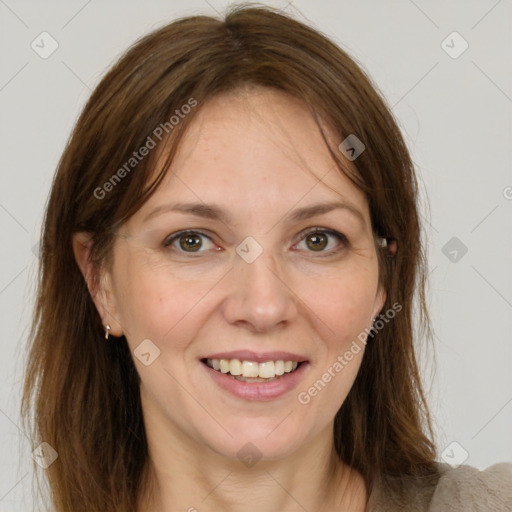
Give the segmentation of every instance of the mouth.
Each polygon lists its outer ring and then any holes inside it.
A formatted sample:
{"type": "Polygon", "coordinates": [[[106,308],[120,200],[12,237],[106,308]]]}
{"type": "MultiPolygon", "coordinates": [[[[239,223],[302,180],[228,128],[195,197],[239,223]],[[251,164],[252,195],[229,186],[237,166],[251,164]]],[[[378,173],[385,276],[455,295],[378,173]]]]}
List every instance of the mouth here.
{"type": "Polygon", "coordinates": [[[288,396],[291,391],[299,387],[306,377],[310,365],[309,361],[298,356],[283,353],[273,354],[277,359],[271,358],[266,355],[256,355],[252,353],[248,353],[243,356],[239,353],[237,358],[228,358],[228,354],[219,355],[200,359],[200,364],[210,378],[216,389],[226,392],[232,396],[247,401],[254,401],[265,402],[288,396]],[[294,356],[295,360],[289,358],[294,356]]]}
{"type": "Polygon", "coordinates": [[[210,368],[218,372],[242,382],[273,382],[295,372],[305,361],[282,360],[282,359],[259,362],[250,360],[205,358],[200,361],[210,368]]]}

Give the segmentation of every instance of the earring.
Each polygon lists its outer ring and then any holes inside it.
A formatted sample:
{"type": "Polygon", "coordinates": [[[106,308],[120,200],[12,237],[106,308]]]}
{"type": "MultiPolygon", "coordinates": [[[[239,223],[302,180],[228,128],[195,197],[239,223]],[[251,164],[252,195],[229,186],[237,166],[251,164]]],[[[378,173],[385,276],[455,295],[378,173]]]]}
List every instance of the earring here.
{"type": "Polygon", "coordinates": [[[108,340],[111,327],[107,324],[105,327],[105,339],[108,340]]]}

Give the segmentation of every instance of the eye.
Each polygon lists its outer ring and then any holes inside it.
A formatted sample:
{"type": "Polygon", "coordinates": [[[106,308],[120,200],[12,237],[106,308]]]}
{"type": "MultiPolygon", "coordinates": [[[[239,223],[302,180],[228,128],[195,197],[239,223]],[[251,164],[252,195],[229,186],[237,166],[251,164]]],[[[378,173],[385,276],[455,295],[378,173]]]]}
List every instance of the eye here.
{"type": "MultiPolygon", "coordinates": [[[[349,243],[345,235],[333,230],[319,228],[315,228],[303,234],[301,240],[296,246],[300,248],[300,243],[305,243],[307,252],[326,253],[329,255],[335,254],[346,248],[349,243]],[[332,239],[336,240],[339,243],[332,242],[332,239]]],[[[201,232],[190,230],[184,230],[171,235],[164,241],[163,246],[167,248],[171,247],[179,252],[186,253],[196,253],[205,252],[200,249],[208,250],[212,249],[214,245],[209,236],[201,232]],[[208,241],[205,248],[204,244],[204,240],[208,241]]]]}
{"type": "Polygon", "coordinates": [[[319,228],[315,228],[303,234],[300,244],[301,243],[305,242],[308,252],[335,254],[344,249],[348,245],[348,241],[345,235],[333,230],[319,228]],[[330,239],[335,239],[338,241],[338,245],[334,244],[334,248],[330,243],[330,239]]]}
{"type": "Polygon", "coordinates": [[[211,248],[213,245],[209,237],[202,233],[195,231],[187,230],[189,231],[182,231],[174,234],[167,238],[163,244],[165,248],[171,246],[178,251],[189,253],[203,252],[199,250],[204,246],[203,240],[208,240],[206,250],[211,248]],[[210,246],[207,246],[209,242],[210,246]]]}

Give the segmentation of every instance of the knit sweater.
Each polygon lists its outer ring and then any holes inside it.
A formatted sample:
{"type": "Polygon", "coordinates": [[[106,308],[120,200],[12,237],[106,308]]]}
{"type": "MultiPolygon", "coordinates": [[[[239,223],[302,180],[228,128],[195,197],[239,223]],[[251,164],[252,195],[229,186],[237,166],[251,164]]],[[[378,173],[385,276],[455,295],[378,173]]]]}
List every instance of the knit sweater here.
{"type": "Polygon", "coordinates": [[[369,497],[367,512],[512,512],[512,463],[502,463],[496,464],[482,471],[467,465],[463,465],[455,468],[443,463],[438,463],[439,476],[414,479],[402,484],[400,492],[391,492],[378,488],[374,488],[369,497]]]}

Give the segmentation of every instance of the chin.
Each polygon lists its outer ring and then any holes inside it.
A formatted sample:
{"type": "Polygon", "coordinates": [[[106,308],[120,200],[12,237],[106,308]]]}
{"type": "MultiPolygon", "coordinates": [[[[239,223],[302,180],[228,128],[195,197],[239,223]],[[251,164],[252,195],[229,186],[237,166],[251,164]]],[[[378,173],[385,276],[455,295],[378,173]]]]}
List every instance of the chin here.
{"type": "Polygon", "coordinates": [[[268,421],[262,422],[254,421],[249,425],[250,421],[244,418],[237,428],[234,422],[230,423],[237,429],[230,430],[234,437],[230,437],[226,432],[221,439],[214,440],[210,439],[206,442],[214,452],[226,458],[237,459],[244,463],[246,459],[254,461],[269,461],[287,458],[299,449],[304,444],[305,435],[288,425],[284,426],[285,421],[276,428],[279,422],[272,421],[271,429],[268,421]]]}

